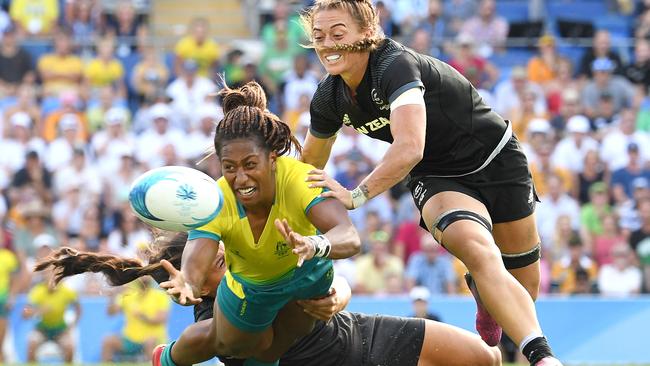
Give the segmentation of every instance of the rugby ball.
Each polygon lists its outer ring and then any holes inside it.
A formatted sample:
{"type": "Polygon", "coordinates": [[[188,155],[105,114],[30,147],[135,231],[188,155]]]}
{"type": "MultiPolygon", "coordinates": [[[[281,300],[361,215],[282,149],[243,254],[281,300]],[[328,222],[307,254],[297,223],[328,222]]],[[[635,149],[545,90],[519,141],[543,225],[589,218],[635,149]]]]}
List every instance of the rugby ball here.
{"type": "Polygon", "coordinates": [[[204,225],[214,219],[219,213],[223,203],[223,194],[215,181],[209,176],[195,169],[181,166],[165,166],[145,172],[134,181],[129,191],[129,201],[132,209],[143,222],[160,229],[179,232],[191,230],[204,225]]]}

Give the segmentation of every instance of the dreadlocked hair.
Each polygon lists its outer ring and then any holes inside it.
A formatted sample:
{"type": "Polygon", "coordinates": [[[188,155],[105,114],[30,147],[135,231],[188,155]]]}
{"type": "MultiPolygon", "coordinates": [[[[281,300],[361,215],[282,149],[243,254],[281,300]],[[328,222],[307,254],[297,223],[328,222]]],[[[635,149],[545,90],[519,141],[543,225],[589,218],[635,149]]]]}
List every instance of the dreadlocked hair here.
{"type": "Polygon", "coordinates": [[[370,0],[316,0],[313,5],[300,15],[300,19],[304,32],[310,37],[310,43],[302,46],[306,48],[310,48],[335,51],[361,52],[372,51],[384,41],[385,37],[379,25],[379,17],[375,8],[370,0]],[[333,9],[339,9],[344,10],[351,15],[351,17],[362,31],[370,30],[373,36],[356,42],[352,44],[338,44],[332,47],[325,48],[314,44],[311,36],[315,15],[322,10],[330,10],[333,9]]]}
{"type": "Polygon", "coordinates": [[[215,152],[218,156],[225,141],[242,138],[246,139],[255,138],[269,151],[274,151],[280,156],[289,153],[293,147],[297,155],[301,155],[302,147],[291,131],[290,127],[277,116],[267,110],[267,100],[263,88],[257,83],[253,81],[233,90],[225,85],[219,93],[222,98],[222,104],[224,116],[217,126],[214,139],[215,152]]]}
{"type": "Polygon", "coordinates": [[[102,273],[111,286],[120,286],[147,275],[152,276],[158,283],[168,280],[168,275],[160,263],[161,259],[166,259],[176,267],[180,268],[182,252],[187,240],[187,233],[182,233],[165,234],[161,233],[155,234],[153,242],[147,251],[148,265],[138,259],[130,258],[125,258],[110,254],[95,253],[79,251],[68,247],[63,247],[54,252],[50,256],[36,264],[34,271],[42,271],[51,267],[54,271],[54,284],[59,283],[63,278],[88,272],[102,273]]]}

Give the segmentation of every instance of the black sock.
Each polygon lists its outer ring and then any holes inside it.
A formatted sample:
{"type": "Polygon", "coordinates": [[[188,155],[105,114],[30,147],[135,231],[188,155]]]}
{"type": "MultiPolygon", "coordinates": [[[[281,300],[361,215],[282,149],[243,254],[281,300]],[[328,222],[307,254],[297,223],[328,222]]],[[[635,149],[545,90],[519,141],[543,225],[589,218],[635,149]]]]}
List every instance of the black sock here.
{"type": "Polygon", "coordinates": [[[552,357],[553,354],[547,341],[545,337],[541,336],[536,338],[532,340],[523,348],[522,352],[529,362],[531,366],[533,366],[542,359],[546,357],[552,357]]]}

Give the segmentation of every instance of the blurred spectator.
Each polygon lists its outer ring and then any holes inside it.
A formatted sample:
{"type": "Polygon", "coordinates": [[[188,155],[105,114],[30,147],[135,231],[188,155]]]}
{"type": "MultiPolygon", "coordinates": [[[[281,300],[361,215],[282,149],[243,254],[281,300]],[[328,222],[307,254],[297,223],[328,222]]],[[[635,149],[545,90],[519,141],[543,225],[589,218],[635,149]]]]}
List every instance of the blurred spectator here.
{"type": "Polygon", "coordinates": [[[498,78],[498,70],[488,61],[475,53],[475,42],[471,35],[467,34],[461,34],[455,39],[458,47],[453,58],[448,63],[457,70],[471,82],[473,86],[479,89],[492,89],[498,78]]]}
{"type": "Polygon", "coordinates": [[[285,74],[290,71],[294,63],[294,57],[301,54],[305,53],[305,51],[291,46],[286,29],[278,29],[276,31],[274,44],[265,48],[262,54],[259,64],[259,70],[264,79],[268,80],[267,86],[274,87],[280,85],[285,74]]]}
{"type": "Polygon", "coordinates": [[[628,148],[631,143],[635,143],[639,150],[642,165],[650,161],[650,136],[645,132],[635,130],[636,113],[631,108],[622,110],[616,123],[609,129],[604,134],[600,151],[600,157],[606,163],[609,170],[614,171],[624,167],[628,164],[629,160],[628,148]]]}
{"type": "Polygon", "coordinates": [[[550,254],[550,260],[545,264],[551,265],[567,254],[570,242],[575,241],[581,241],[577,228],[569,215],[565,214],[562,214],[556,218],[555,229],[551,238],[547,241],[541,240],[544,245],[544,254],[550,254]]]}
{"type": "Polygon", "coordinates": [[[166,342],[168,337],[166,327],[170,306],[169,298],[165,292],[155,288],[153,278],[145,277],[128,284],[121,294],[109,302],[108,315],[113,315],[123,311],[125,319],[120,335],[113,334],[106,337],[102,343],[102,362],[113,362],[116,355],[133,357],[144,354],[149,360],[154,347],[158,344],[166,342]]]}
{"type": "Polygon", "coordinates": [[[55,229],[49,222],[51,212],[44,204],[36,199],[17,208],[20,213],[24,223],[15,230],[14,237],[14,247],[17,253],[23,254],[27,257],[34,258],[39,248],[43,246],[54,248],[58,246],[57,234],[55,229]]]}
{"type": "Polygon", "coordinates": [[[638,203],[638,209],[641,222],[641,227],[637,230],[631,233],[629,240],[630,247],[633,250],[637,257],[643,272],[644,292],[646,293],[650,292],[650,199],[644,199],[638,203]]]}
{"type": "Polygon", "coordinates": [[[43,83],[43,93],[47,96],[57,96],[61,92],[67,90],[79,91],[79,89],[83,74],[83,64],[81,59],[77,56],[73,54],[73,44],[70,34],[65,30],[56,31],[54,38],[54,52],[43,55],[38,61],[37,68],[43,83]]]}
{"type": "Polygon", "coordinates": [[[75,128],[77,135],[74,137],[80,141],[86,141],[88,134],[88,124],[85,116],[81,110],[81,102],[77,93],[73,91],[69,90],[61,93],[60,98],[60,107],[48,115],[45,119],[43,124],[42,135],[47,142],[52,142],[63,133],[63,123],[65,118],[67,118],[66,124],[70,125],[72,116],[76,117],[77,126],[75,128]]]}
{"type": "Polygon", "coordinates": [[[283,33],[286,38],[286,42],[288,47],[292,48],[291,53],[297,53],[301,51],[300,45],[305,39],[305,34],[301,26],[296,13],[291,11],[288,0],[277,0],[273,9],[273,20],[263,25],[260,34],[265,48],[273,47],[277,42],[278,33],[283,33]]]}
{"type": "Polygon", "coordinates": [[[60,191],[59,198],[54,205],[52,211],[54,224],[58,232],[68,238],[73,237],[78,237],[83,225],[83,215],[90,201],[81,194],[81,186],[75,184],[73,185],[68,185],[60,191]]]}
{"type": "Polygon", "coordinates": [[[478,10],[478,15],[467,20],[462,26],[460,33],[464,33],[472,36],[478,44],[479,49],[478,53],[484,57],[489,57],[495,49],[499,49],[505,46],[505,42],[508,34],[509,25],[506,19],[496,14],[496,2],[493,0],[481,0],[478,10]]]}
{"type": "Polygon", "coordinates": [[[126,109],[118,107],[111,107],[104,115],[103,124],[99,130],[93,134],[91,142],[93,155],[97,160],[100,169],[104,171],[116,168],[119,164],[122,152],[126,149],[133,149],[135,146],[135,138],[130,131],[127,131],[128,121],[128,113],[126,109]]]}
{"type": "Polygon", "coordinates": [[[402,278],[404,270],[402,261],[397,257],[389,253],[389,234],[383,231],[377,231],[370,234],[369,238],[370,246],[370,253],[359,256],[356,260],[356,271],[357,275],[355,292],[373,294],[386,292],[388,288],[388,277],[395,276],[402,278]]]}
{"type": "MultiPolygon", "coordinates": [[[[30,120],[29,132],[32,133],[40,134],[42,128],[41,117],[41,110],[40,105],[36,97],[35,87],[31,84],[26,84],[26,83],[19,86],[16,92],[16,99],[14,104],[8,105],[4,111],[4,122],[11,122],[13,115],[18,113],[26,115],[30,120]]],[[[0,129],[7,133],[11,132],[6,128],[11,126],[5,126],[5,128],[0,127],[0,129]]]]}
{"type": "Polygon", "coordinates": [[[618,225],[618,217],[613,213],[609,213],[602,216],[602,233],[594,236],[593,240],[592,255],[598,266],[601,267],[606,264],[609,264],[613,262],[611,255],[611,250],[616,244],[626,241],[618,225]]]}
{"type": "Polygon", "coordinates": [[[98,90],[103,87],[112,87],[117,91],[117,95],[123,98],[126,96],[126,89],[124,81],[125,72],[121,62],[114,57],[114,41],[110,38],[105,38],[97,42],[97,57],[89,61],[84,68],[84,79],[85,85],[88,89],[87,94],[91,96],[97,95],[98,90]]]}
{"type": "Polygon", "coordinates": [[[172,99],[171,107],[176,118],[180,119],[182,129],[188,131],[193,118],[192,116],[194,112],[198,107],[206,102],[206,98],[211,94],[217,91],[216,85],[208,78],[198,74],[198,65],[193,59],[188,59],[182,63],[182,65],[179,77],[169,84],[166,90],[167,95],[172,99]]]}
{"type": "Polygon", "coordinates": [[[128,202],[128,196],[132,182],[143,172],[141,167],[136,164],[134,157],[134,152],[132,148],[124,148],[121,152],[117,154],[118,158],[117,165],[112,168],[103,170],[104,195],[103,196],[107,212],[113,213],[121,210],[123,205],[128,202]]]}
{"type": "Polygon", "coordinates": [[[77,293],[62,283],[53,286],[53,271],[49,269],[43,272],[43,281],[34,286],[28,294],[28,304],[23,310],[23,318],[27,319],[35,316],[38,320],[36,327],[29,336],[27,355],[27,361],[33,363],[38,361],[36,356],[39,348],[46,342],[51,341],[56,343],[63,352],[63,358],[66,363],[72,363],[75,350],[75,346],[72,334],[72,330],[81,317],[81,309],[77,293]],[[75,313],[74,320],[70,325],[66,321],[64,315],[69,307],[73,307],[75,313]]]}
{"type": "Polygon", "coordinates": [[[591,122],[592,129],[596,131],[598,135],[602,136],[604,130],[613,125],[613,122],[618,119],[618,114],[615,107],[612,95],[607,92],[603,92],[598,99],[598,103],[592,115],[591,122]]]}
{"type": "Polygon", "coordinates": [[[444,14],[452,36],[459,33],[465,21],[475,16],[477,12],[478,6],[477,0],[450,0],[444,2],[444,14]]]}
{"type": "Polygon", "coordinates": [[[585,253],[582,242],[577,237],[569,242],[568,252],[555,262],[552,269],[552,288],[557,292],[565,294],[572,294],[576,289],[576,271],[583,270],[588,273],[589,281],[593,283],[597,280],[598,269],[596,265],[585,253]]]}
{"type": "Polygon", "coordinates": [[[562,90],[561,95],[561,105],[559,110],[559,114],[555,115],[551,120],[551,124],[556,132],[556,137],[561,138],[564,134],[568,120],[572,117],[583,113],[580,96],[576,89],[571,88],[562,90]]]}
{"type": "Polygon", "coordinates": [[[163,103],[159,103],[151,107],[149,114],[153,124],[145,131],[137,137],[137,145],[136,156],[138,161],[147,164],[149,168],[161,166],[161,154],[163,149],[166,145],[171,144],[175,147],[177,151],[184,145],[186,136],[181,130],[170,127],[170,118],[173,112],[169,106],[163,103]]]}
{"type": "Polygon", "coordinates": [[[409,296],[412,302],[412,308],[413,312],[410,317],[425,319],[436,321],[440,321],[439,316],[430,312],[429,307],[429,302],[431,294],[429,290],[426,287],[418,286],[412,288],[409,293],[409,296]]]}
{"type": "Polygon", "coordinates": [[[8,132],[6,138],[0,138],[0,190],[8,187],[11,178],[25,163],[25,158],[28,151],[36,151],[42,154],[45,149],[45,145],[41,138],[33,137],[32,130],[33,126],[30,118],[26,113],[18,112],[13,114],[9,120],[8,132]]]}
{"type": "Polygon", "coordinates": [[[614,296],[621,297],[640,293],[642,285],[642,273],[640,269],[633,264],[633,258],[629,246],[624,243],[619,243],[612,248],[611,253],[613,260],[612,264],[605,264],[600,270],[598,276],[598,287],[601,294],[605,296],[614,296]]]}
{"type": "MultiPolygon", "coordinates": [[[[72,235],[72,238],[75,242],[71,245],[81,251],[101,252],[105,252],[108,250],[107,245],[107,235],[103,232],[102,227],[101,213],[95,202],[90,202],[84,209],[82,217],[82,224],[78,236],[72,235]]],[[[90,292],[94,290],[86,285],[84,292],[90,292]]]]}
{"type": "Polygon", "coordinates": [[[85,114],[88,124],[89,133],[94,134],[100,127],[104,125],[106,114],[111,108],[116,107],[125,109],[127,106],[126,99],[123,98],[117,95],[117,89],[112,86],[106,86],[96,89],[95,95],[88,100],[85,110],[85,114]]]}
{"type": "MultiPolygon", "coordinates": [[[[412,255],[421,250],[421,243],[425,235],[429,235],[428,231],[420,227],[419,223],[420,215],[418,210],[411,208],[411,218],[402,222],[396,229],[396,232],[394,240],[394,254],[402,259],[403,263],[408,263],[412,255]]],[[[412,202],[410,195],[407,195],[409,202],[412,202]]]]}
{"type": "Polygon", "coordinates": [[[60,12],[58,0],[13,0],[10,4],[9,12],[12,19],[19,28],[22,33],[31,36],[37,35],[38,36],[48,35],[55,27],[60,12]]]}
{"type": "Polygon", "coordinates": [[[52,185],[52,179],[51,174],[49,171],[44,165],[36,151],[31,150],[26,153],[24,166],[17,171],[13,177],[11,184],[10,200],[17,201],[17,190],[21,190],[28,187],[32,188],[41,200],[45,202],[50,202],[52,195],[51,191],[52,185]]]}
{"type": "Polygon", "coordinates": [[[544,143],[538,150],[536,155],[536,159],[530,163],[530,167],[531,173],[537,194],[541,197],[548,193],[548,181],[550,177],[554,176],[560,179],[562,187],[565,192],[571,192],[573,185],[573,177],[570,171],[564,168],[555,166],[551,163],[551,156],[553,148],[552,144],[548,143],[544,143]]]}
{"type": "MultiPolygon", "coordinates": [[[[4,235],[4,230],[2,227],[2,215],[0,212],[0,345],[4,345],[5,336],[7,329],[9,312],[12,310],[16,288],[15,283],[16,275],[20,269],[21,265],[17,256],[9,249],[6,246],[4,235]]],[[[5,359],[3,349],[5,347],[0,347],[0,363],[4,363],[5,359]]]]}
{"type": "Polygon", "coordinates": [[[606,183],[602,182],[595,182],[589,189],[590,201],[581,207],[581,235],[583,238],[583,242],[587,244],[589,248],[593,248],[593,238],[597,235],[601,235],[603,232],[603,217],[612,213],[612,209],[609,203],[608,188],[606,183]]]}
{"type": "Polygon", "coordinates": [[[217,124],[223,119],[223,110],[213,103],[203,103],[193,112],[195,120],[192,125],[192,131],[187,137],[187,141],[186,154],[188,158],[193,160],[198,161],[204,157],[208,151],[212,149],[214,144],[214,135],[217,124]]]}
{"type": "Polygon", "coordinates": [[[424,29],[416,29],[411,36],[409,42],[408,47],[419,53],[436,57],[440,56],[439,54],[439,50],[434,48],[433,45],[431,35],[429,32],[424,29]]]}
{"type": "Polygon", "coordinates": [[[361,154],[351,154],[348,160],[340,164],[337,174],[335,176],[336,181],[348,189],[353,189],[360,184],[362,180],[368,174],[367,165],[362,160],[361,154]]]}
{"type": "Polygon", "coordinates": [[[161,62],[160,57],[155,47],[150,44],[142,48],[142,60],[134,66],[131,83],[140,103],[142,103],[146,100],[152,100],[156,94],[166,85],[169,78],[169,71],[163,62],[161,62]]]}
{"type": "Polygon", "coordinates": [[[16,90],[21,83],[33,83],[35,79],[34,69],[31,57],[27,51],[19,45],[16,33],[16,29],[12,26],[4,30],[1,38],[0,47],[0,99],[9,96],[15,95],[16,90]]]}
{"type": "Polygon", "coordinates": [[[531,120],[541,119],[546,120],[546,113],[537,113],[535,106],[537,96],[534,89],[527,87],[525,87],[519,96],[520,102],[510,110],[507,114],[512,123],[513,133],[523,142],[527,142],[527,131],[531,120]]]}
{"type": "Polygon", "coordinates": [[[572,229],[579,229],[580,217],[579,205],[576,200],[571,197],[563,188],[561,179],[557,176],[551,176],[547,178],[548,194],[540,197],[540,203],[538,203],[536,211],[536,218],[542,242],[549,240],[553,237],[558,219],[561,215],[567,215],[570,219],[572,229]]]}
{"type": "Polygon", "coordinates": [[[104,33],[115,37],[117,53],[118,57],[125,57],[136,50],[136,37],[142,37],[146,30],[144,16],[138,16],[132,0],[119,0],[115,8],[114,14],[108,14],[106,18],[106,27],[104,33]]]}
{"type": "Polygon", "coordinates": [[[70,0],[65,2],[64,15],[64,24],[72,30],[74,41],[84,49],[90,49],[97,32],[100,21],[101,10],[97,1],[93,0],[70,0]]]}
{"type": "Polygon", "coordinates": [[[202,77],[212,78],[216,69],[220,55],[220,50],[217,44],[209,38],[209,22],[204,18],[194,18],[190,24],[190,29],[187,35],[179,40],[175,47],[174,51],[175,55],[174,70],[177,75],[182,74],[185,69],[185,63],[190,60],[194,61],[197,66],[197,74],[202,77]]]}
{"type": "Polygon", "coordinates": [[[606,30],[598,30],[594,35],[592,48],[588,50],[582,57],[580,62],[580,66],[578,70],[578,76],[591,79],[594,76],[593,71],[597,71],[593,69],[594,62],[598,59],[608,59],[611,63],[610,72],[614,74],[621,74],[623,63],[618,53],[611,49],[611,40],[610,33],[606,30]]]}
{"type": "Polygon", "coordinates": [[[577,173],[577,181],[574,186],[573,197],[577,199],[580,205],[584,205],[590,201],[590,196],[589,192],[592,186],[593,185],[598,182],[609,182],[609,172],[600,159],[596,150],[591,150],[586,153],[582,170],[577,173]]]}
{"type": "Polygon", "coordinates": [[[422,237],[420,252],[413,253],[408,262],[405,274],[406,287],[411,289],[415,286],[423,286],[433,294],[452,294],[456,292],[455,283],[455,277],[450,257],[431,235],[426,235],[422,237]]]}
{"type": "Polygon", "coordinates": [[[83,149],[75,149],[69,165],[64,166],[54,173],[54,193],[57,195],[67,191],[70,187],[77,186],[81,189],[81,194],[86,197],[97,199],[101,193],[101,183],[100,176],[83,149]]]}
{"type": "Polygon", "coordinates": [[[632,185],[633,187],[633,191],[631,199],[626,199],[625,201],[621,202],[616,201],[616,205],[618,216],[620,217],[619,224],[624,233],[628,236],[632,232],[639,229],[641,226],[641,220],[638,209],[640,202],[650,198],[650,180],[643,177],[633,179],[632,185]]]}
{"type": "Polygon", "coordinates": [[[427,17],[421,20],[417,27],[418,30],[425,30],[430,36],[431,44],[430,48],[434,57],[441,57],[446,39],[452,39],[456,34],[452,29],[448,22],[448,18],[443,15],[443,3],[439,0],[429,0],[428,14],[427,17]]]}
{"type": "Polygon", "coordinates": [[[380,27],[384,33],[388,37],[397,37],[401,35],[400,25],[394,21],[392,12],[390,10],[383,1],[377,1],[375,5],[376,10],[379,18],[379,23],[380,27]]]}
{"type": "Polygon", "coordinates": [[[395,21],[398,24],[405,34],[410,34],[420,21],[425,17],[428,12],[429,0],[392,0],[391,3],[392,17],[395,21]]]}
{"type": "Polygon", "coordinates": [[[135,215],[128,205],[124,205],[122,210],[116,213],[115,226],[114,230],[109,233],[107,240],[107,246],[109,251],[119,256],[127,258],[137,258],[142,251],[146,249],[148,245],[152,240],[150,232],[144,228],[144,224],[135,215]]]}
{"type": "Polygon", "coordinates": [[[589,272],[582,268],[575,269],[575,285],[573,291],[570,293],[573,295],[588,294],[592,294],[597,292],[597,287],[594,282],[590,278],[589,272]]]}
{"type": "Polygon", "coordinates": [[[551,35],[547,34],[539,38],[537,45],[538,46],[539,54],[529,60],[527,67],[528,79],[543,86],[556,78],[559,67],[559,62],[561,58],[556,49],[555,38],[551,35]]]}
{"type": "Polygon", "coordinates": [[[319,80],[310,69],[310,65],[307,55],[299,54],[293,60],[293,68],[283,75],[282,82],[284,86],[283,93],[284,119],[295,132],[299,110],[300,100],[302,95],[308,95],[309,101],[316,90],[319,80]]]}
{"type": "Polygon", "coordinates": [[[650,86],[650,44],[647,39],[638,39],[635,41],[634,56],[634,62],[627,66],[624,71],[624,75],[628,80],[641,89],[644,94],[645,94],[650,86]]]}
{"type": "Polygon", "coordinates": [[[648,179],[650,179],[650,170],[644,166],[644,162],[639,152],[639,144],[632,142],[627,145],[628,162],[626,166],[616,170],[612,174],[611,183],[613,190],[613,194],[617,202],[621,202],[632,197],[634,179],[641,177],[648,179]]]}
{"type": "Polygon", "coordinates": [[[577,115],[570,118],[567,122],[566,129],[568,135],[558,142],[551,159],[554,166],[564,168],[576,173],[583,169],[584,159],[587,153],[592,150],[598,151],[599,146],[597,141],[589,136],[590,128],[589,120],[585,116],[577,115]]]}
{"type": "Polygon", "coordinates": [[[77,148],[82,148],[86,141],[79,138],[81,128],[82,130],[83,121],[75,114],[68,113],[61,116],[58,126],[62,134],[48,145],[47,156],[45,160],[45,164],[50,171],[54,172],[69,163],[73,157],[73,151],[77,148]]]}
{"type": "MultiPolygon", "coordinates": [[[[564,103],[573,103],[578,106],[580,103],[578,90],[581,90],[580,82],[573,77],[573,66],[570,60],[564,57],[557,57],[556,66],[554,70],[554,77],[552,80],[545,82],[543,86],[545,91],[549,113],[554,116],[563,113],[564,103]]],[[[573,112],[574,115],[581,112],[573,112]]],[[[572,109],[572,106],[567,107],[572,109]]]]}
{"type": "Polygon", "coordinates": [[[248,61],[244,57],[244,52],[241,50],[236,48],[228,52],[226,56],[226,60],[223,68],[223,72],[227,85],[234,85],[242,82],[245,73],[244,68],[244,63],[248,61]]]}
{"type": "Polygon", "coordinates": [[[612,75],[615,69],[615,65],[613,61],[607,58],[598,58],[592,63],[593,80],[588,82],[583,89],[582,100],[587,116],[594,117],[598,111],[598,104],[604,94],[610,97],[613,104],[614,113],[618,113],[624,108],[632,106],[632,102],[634,95],[633,89],[628,81],[622,77],[617,75],[612,75]]]}
{"type": "Polygon", "coordinates": [[[521,97],[526,89],[533,92],[536,96],[534,106],[535,114],[542,114],[546,112],[546,103],[543,89],[537,84],[530,82],[527,78],[527,72],[525,68],[521,66],[516,66],[511,69],[510,78],[498,83],[495,89],[495,103],[494,108],[496,112],[509,119],[509,112],[516,109],[520,108],[522,102],[521,97]]]}

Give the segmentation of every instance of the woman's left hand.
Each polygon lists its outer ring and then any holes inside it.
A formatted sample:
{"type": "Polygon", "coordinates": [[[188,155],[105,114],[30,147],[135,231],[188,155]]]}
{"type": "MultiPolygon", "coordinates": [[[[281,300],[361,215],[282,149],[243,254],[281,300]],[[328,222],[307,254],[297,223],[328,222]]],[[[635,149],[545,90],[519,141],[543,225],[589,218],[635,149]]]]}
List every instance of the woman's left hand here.
{"type": "Polygon", "coordinates": [[[302,307],[306,313],[315,318],[326,322],[343,309],[342,300],[334,288],[330,288],[330,290],[326,296],[318,299],[302,300],[298,300],[297,304],[302,307]]]}
{"type": "Polygon", "coordinates": [[[330,197],[338,199],[349,210],[353,209],[352,193],[334,179],[329,176],[324,170],[315,169],[308,172],[309,175],[306,180],[308,182],[313,182],[309,184],[310,189],[320,187],[329,189],[329,191],[324,192],[319,196],[326,198],[330,197]]]}

